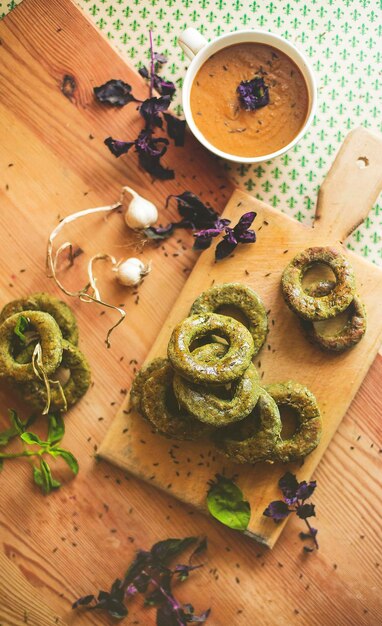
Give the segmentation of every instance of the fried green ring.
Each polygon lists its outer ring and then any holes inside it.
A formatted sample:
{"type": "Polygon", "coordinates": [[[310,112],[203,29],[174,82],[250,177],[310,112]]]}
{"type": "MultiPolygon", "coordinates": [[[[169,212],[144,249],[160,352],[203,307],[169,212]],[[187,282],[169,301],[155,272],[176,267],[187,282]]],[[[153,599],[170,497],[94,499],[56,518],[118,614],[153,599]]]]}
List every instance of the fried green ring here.
{"type": "MultiPolygon", "coordinates": [[[[250,413],[257,403],[261,390],[258,381],[258,375],[254,365],[250,364],[242,377],[233,383],[233,393],[231,398],[222,398],[212,392],[210,388],[203,386],[195,386],[175,373],[173,384],[174,392],[179,404],[191,415],[202,422],[218,428],[223,427],[243,419],[250,413]]],[[[216,362],[216,355],[223,356],[228,348],[219,343],[202,346],[193,352],[194,356],[206,362],[216,362]]]]}
{"type": "Polygon", "coordinates": [[[145,417],[155,429],[160,434],[172,439],[187,440],[196,440],[209,433],[211,429],[184,412],[178,409],[175,399],[171,398],[174,372],[168,360],[166,364],[153,370],[143,385],[140,405],[143,417],[145,417]]]}
{"type": "Polygon", "coordinates": [[[218,431],[214,438],[214,442],[218,450],[230,459],[238,463],[248,463],[253,464],[258,462],[270,460],[277,444],[280,440],[280,435],[282,427],[279,410],[273,398],[262,388],[257,404],[251,413],[241,422],[218,431]]]}
{"type": "Polygon", "coordinates": [[[25,382],[36,378],[31,361],[24,364],[18,363],[13,353],[13,348],[15,336],[14,331],[16,324],[21,316],[27,318],[36,332],[38,333],[42,351],[42,365],[48,377],[57,369],[61,362],[63,349],[62,344],[63,341],[60,329],[56,321],[50,314],[39,311],[24,311],[21,313],[16,313],[7,318],[0,327],[0,377],[12,379],[16,382],[25,382]]]}
{"type": "Polygon", "coordinates": [[[322,429],[322,422],[319,408],[315,397],[308,388],[298,383],[291,381],[283,383],[277,383],[266,386],[265,389],[276,403],[278,407],[287,406],[293,408],[297,413],[299,423],[296,432],[288,439],[280,439],[277,443],[270,457],[272,460],[284,462],[284,463],[302,458],[306,456],[316,448],[320,440],[322,429]]]}
{"type": "Polygon", "coordinates": [[[219,308],[225,306],[231,306],[241,311],[249,323],[249,329],[254,341],[254,354],[258,353],[265,341],[268,330],[268,320],[265,308],[263,303],[255,291],[247,286],[240,283],[226,283],[226,284],[214,286],[202,293],[194,302],[190,311],[191,315],[197,314],[214,313],[219,312],[219,308]]]}
{"type": "MultiPolygon", "coordinates": [[[[66,382],[60,385],[65,396],[67,408],[73,406],[86,392],[90,386],[91,378],[91,374],[90,367],[84,355],[77,346],[72,345],[69,341],[63,340],[63,352],[61,364],[57,370],[50,376],[51,380],[55,381],[62,370],[69,370],[70,375],[66,382]]],[[[43,410],[46,405],[47,397],[45,385],[40,381],[36,379],[32,381],[18,385],[17,387],[23,398],[32,406],[39,410],[43,410]]],[[[65,409],[60,391],[56,385],[51,385],[51,395],[50,410],[55,411],[64,411],[65,409]]],[[[23,358],[23,354],[19,354],[18,360],[23,358]]]]}
{"type": "MultiPolygon", "coordinates": [[[[357,344],[362,338],[366,331],[366,309],[359,296],[355,295],[349,306],[345,311],[349,314],[349,318],[343,328],[333,335],[322,335],[311,321],[305,320],[301,320],[302,326],[308,338],[322,349],[327,351],[342,352],[351,348],[357,344]]],[[[308,294],[318,297],[325,295],[332,290],[334,285],[333,281],[322,281],[313,284],[306,290],[308,294]]]]}
{"type": "Polygon", "coordinates": [[[146,381],[156,369],[160,368],[168,363],[167,359],[161,357],[154,359],[146,365],[144,365],[136,375],[132,383],[130,394],[130,406],[134,409],[140,413],[142,413],[141,404],[142,390],[144,385],[146,381]]]}
{"type": "Polygon", "coordinates": [[[191,382],[206,384],[224,384],[238,379],[250,365],[254,350],[253,338],[244,325],[230,317],[212,313],[207,315],[193,315],[187,318],[175,327],[171,336],[168,346],[168,358],[176,372],[191,382]],[[192,343],[196,340],[212,334],[221,336],[228,341],[228,348],[225,355],[213,363],[205,363],[194,356],[190,349],[192,343]]]}
{"type": "Polygon", "coordinates": [[[295,256],[285,269],[281,280],[283,296],[289,307],[298,315],[304,319],[315,321],[325,320],[334,317],[346,309],[353,299],[355,291],[355,278],[353,270],[347,258],[332,248],[318,247],[313,247],[307,249],[295,256]],[[330,267],[336,277],[336,282],[333,288],[328,294],[320,296],[313,296],[306,292],[302,284],[303,276],[314,264],[324,264],[330,267]]]}
{"type": "Polygon", "coordinates": [[[43,293],[36,293],[29,296],[12,301],[5,305],[0,314],[0,323],[15,313],[21,312],[26,310],[31,311],[42,311],[50,314],[56,321],[60,328],[63,338],[69,341],[74,345],[78,345],[78,329],[76,319],[72,310],[66,303],[51,294],[43,293]]]}

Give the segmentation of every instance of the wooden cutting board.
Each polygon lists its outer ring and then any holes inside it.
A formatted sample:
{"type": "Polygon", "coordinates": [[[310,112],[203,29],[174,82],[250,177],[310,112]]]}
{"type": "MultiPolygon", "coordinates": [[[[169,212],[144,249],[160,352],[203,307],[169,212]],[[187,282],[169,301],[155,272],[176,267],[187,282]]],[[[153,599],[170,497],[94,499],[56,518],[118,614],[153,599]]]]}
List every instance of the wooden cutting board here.
{"type": "Polygon", "coordinates": [[[257,231],[257,244],[237,248],[232,257],[218,263],[214,263],[214,246],[202,254],[152,348],[146,360],[165,355],[168,341],[174,326],[187,315],[194,299],[209,286],[226,282],[242,282],[254,288],[262,299],[268,312],[270,329],[265,346],[255,358],[263,384],[294,379],[310,388],[319,402],[323,419],[323,435],[319,447],[300,464],[260,464],[253,466],[229,463],[207,443],[172,442],[154,433],[137,413],[129,412],[128,399],[123,403],[100,449],[101,456],[202,510],[205,506],[207,483],[218,472],[238,476],[238,483],[251,504],[252,514],[247,533],[262,543],[272,547],[280,534],[283,527],[264,517],[263,512],[269,502],[279,497],[277,481],[287,468],[296,473],[300,479],[309,479],[328,445],[376,355],[382,339],[382,319],[380,313],[382,293],[382,270],[346,250],[341,244],[350,232],[366,217],[382,186],[382,172],[381,163],[382,139],[360,128],[348,135],[320,191],[314,227],[308,228],[241,191],[234,192],[224,212],[224,217],[231,219],[234,225],[244,212],[254,210],[258,214],[253,225],[257,231]],[[368,324],[366,335],[354,349],[343,354],[327,354],[310,344],[303,335],[298,319],[285,305],[280,290],[280,278],[285,265],[299,252],[308,246],[333,246],[347,254],[355,270],[358,290],[367,308],[368,324]]]}
{"type": "MultiPolygon", "coordinates": [[[[154,342],[197,256],[173,238],[163,248],[143,250],[144,258],[153,259],[153,272],[140,289],[139,305],[134,304],[137,297],[116,286],[107,294],[117,303],[125,303],[129,318],[113,338],[111,351],[102,342],[113,315],[67,298],[78,314],[81,347],[91,363],[94,384],[83,400],[67,414],[64,445],[78,457],[81,472],[75,480],[65,480],[65,487],[45,498],[31,485],[30,466],[23,462],[5,465],[0,477],[0,623],[8,626],[58,624],[89,626],[110,625],[108,617],[96,612],[78,613],[71,611],[71,604],[78,596],[109,588],[111,582],[125,571],[137,548],[148,549],[154,542],[172,536],[208,534],[207,564],[175,591],[184,602],[192,602],[199,612],[212,605],[211,626],[252,626],[255,616],[260,626],[289,626],[294,623],[306,626],[373,626],[381,622],[382,608],[379,589],[381,543],[380,522],[381,429],[379,423],[382,407],[380,388],[382,357],[378,356],[315,474],[318,484],[314,500],[317,507],[320,551],[304,556],[299,538],[300,520],[292,519],[283,538],[271,552],[174,500],[169,494],[93,457],[133,376],[133,357],[140,365],[154,342]]],[[[167,184],[154,183],[136,167],[135,158],[113,159],[104,148],[103,137],[125,131],[130,137],[140,125],[132,109],[106,110],[92,101],[92,86],[114,76],[126,79],[142,96],[147,92],[143,82],[69,0],[25,0],[0,23],[0,259],[0,295],[3,302],[32,291],[46,289],[60,295],[45,278],[44,259],[46,236],[60,215],[115,200],[123,183],[136,185],[162,208],[165,195],[188,187],[213,199],[216,208],[224,208],[230,193],[215,162],[193,143],[198,179],[189,180],[190,162],[179,163],[180,177],[167,184]],[[66,72],[76,77],[77,91],[70,102],[59,89],[66,72]]],[[[116,214],[107,226],[100,219],[90,229],[89,222],[69,233],[87,254],[110,246],[118,256],[132,251],[113,244],[126,242],[126,231],[116,214]]],[[[155,612],[132,602],[127,622],[155,626],[155,612]]],[[[1,425],[5,425],[6,410],[16,400],[0,387],[1,425]]],[[[77,274],[84,268],[85,255],[78,257],[77,274]]],[[[173,150],[168,159],[181,157],[184,152],[173,150]]],[[[187,248],[191,242],[184,233],[179,236],[187,248]]],[[[172,209],[162,219],[176,215],[172,209]]]]}

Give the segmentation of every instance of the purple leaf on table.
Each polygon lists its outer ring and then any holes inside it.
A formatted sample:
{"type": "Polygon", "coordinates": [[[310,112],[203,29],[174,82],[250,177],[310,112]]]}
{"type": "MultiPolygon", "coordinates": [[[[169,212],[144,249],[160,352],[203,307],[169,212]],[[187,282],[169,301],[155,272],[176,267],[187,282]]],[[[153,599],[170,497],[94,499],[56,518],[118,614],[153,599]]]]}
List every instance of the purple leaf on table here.
{"type": "Polygon", "coordinates": [[[121,107],[131,102],[141,102],[137,100],[132,93],[132,86],[119,79],[112,79],[101,85],[93,89],[96,99],[101,103],[111,105],[109,106],[121,107]]]}
{"type": "Polygon", "coordinates": [[[272,501],[268,506],[263,513],[263,515],[272,518],[276,522],[285,519],[292,512],[286,503],[280,500],[281,501],[272,501]]]}

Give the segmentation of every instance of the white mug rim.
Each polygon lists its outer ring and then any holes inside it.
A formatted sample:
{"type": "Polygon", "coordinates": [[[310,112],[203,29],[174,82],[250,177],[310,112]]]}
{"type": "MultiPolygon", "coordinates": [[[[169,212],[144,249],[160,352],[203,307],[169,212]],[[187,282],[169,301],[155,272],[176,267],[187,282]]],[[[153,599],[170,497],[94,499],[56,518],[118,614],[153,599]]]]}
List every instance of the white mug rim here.
{"type": "MultiPolygon", "coordinates": [[[[222,158],[234,162],[251,164],[264,162],[282,155],[294,147],[307,131],[312,122],[316,111],[317,101],[317,86],[315,76],[305,55],[292,43],[279,35],[265,30],[255,29],[243,29],[224,34],[215,38],[200,49],[191,61],[186,73],[182,89],[182,104],[187,123],[191,131],[201,144],[211,152],[222,158]],[[294,52],[296,58],[292,59],[303,73],[310,94],[310,110],[302,127],[292,141],[278,150],[268,154],[250,157],[240,156],[224,152],[209,142],[197,126],[194,120],[189,102],[191,88],[197,72],[212,54],[206,54],[215,44],[224,41],[250,35],[251,39],[247,41],[253,41],[253,36],[260,35],[270,39],[267,44],[279,49],[278,43],[294,52]]],[[[232,44],[228,43],[218,48],[220,50],[232,44]]],[[[244,43],[245,41],[236,43],[244,43]]]]}

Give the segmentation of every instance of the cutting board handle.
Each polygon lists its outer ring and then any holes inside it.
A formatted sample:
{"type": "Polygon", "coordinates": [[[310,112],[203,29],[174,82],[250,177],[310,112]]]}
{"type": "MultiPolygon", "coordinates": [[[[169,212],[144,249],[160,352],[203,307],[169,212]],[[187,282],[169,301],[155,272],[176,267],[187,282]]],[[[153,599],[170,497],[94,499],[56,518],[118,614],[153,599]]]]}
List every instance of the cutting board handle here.
{"type": "Polygon", "coordinates": [[[315,219],[314,228],[320,230],[328,236],[344,241],[349,234],[363,222],[375,202],[382,187],[382,135],[375,135],[360,126],[348,134],[336,157],[334,162],[319,191],[315,219]]]}

